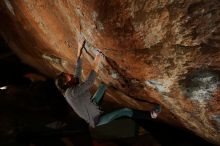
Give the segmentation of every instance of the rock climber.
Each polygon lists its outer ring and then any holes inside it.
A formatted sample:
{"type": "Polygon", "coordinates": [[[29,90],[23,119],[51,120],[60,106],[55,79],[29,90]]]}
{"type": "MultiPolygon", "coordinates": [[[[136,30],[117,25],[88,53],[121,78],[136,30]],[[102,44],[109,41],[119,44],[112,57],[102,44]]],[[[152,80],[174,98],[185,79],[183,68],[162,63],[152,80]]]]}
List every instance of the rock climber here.
{"type": "Polygon", "coordinates": [[[65,98],[68,103],[76,113],[80,117],[86,121],[91,127],[95,127],[97,126],[106,124],[115,119],[122,117],[129,117],[135,119],[151,119],[151,118],[155,119],[160,111],[161,111],[161,109],[160,105],[156,105],[154,109],[151,111],[144,111],[127,108],[122,108],[106,114],[103,114],[103,111],[100,110],[99,104],[107,87],[106,86],[105,84],[101,83],[98,89],[94,95],[92,96],[89,90],[92,86],[96,78],[96,76],[99,70],[99,65],[101,60],[102,54],[103,53],[98,52],[94,59],[93,66],[92,70],[91,70],[89,75],[85,81],[83,82],[81,81],[82,63],[81,57],[82,51],[85,45],[85,40],[81,39],[78,43],[78,47],[77,60],[74,76],[70,74],[66,73],[62,73],[56,78],[55,83],[58,89],[61,91],[65,98]]]}

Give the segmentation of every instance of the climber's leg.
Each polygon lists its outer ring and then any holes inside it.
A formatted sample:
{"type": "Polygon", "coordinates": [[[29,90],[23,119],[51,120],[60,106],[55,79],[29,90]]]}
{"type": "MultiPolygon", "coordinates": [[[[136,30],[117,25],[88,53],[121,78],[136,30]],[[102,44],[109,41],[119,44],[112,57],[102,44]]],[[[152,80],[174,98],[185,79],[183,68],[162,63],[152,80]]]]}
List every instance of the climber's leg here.
{"type": "Polygon", "coordinates": [[[97,125],[95,126],[98,126],[106,124],[118,118],[123,117],[132,117],[133,113],[133,110],[128,108],[121,108],[123,109],[116,110],[112,112],[105,114],[101,116],[97,125]]]}
{"type": "Polygon", "coordinates": [[[105,84],[101,83],[98,89],[91,99],[91,101],[97,105],[98,105],[103,97],[104,93],[107,88],[105,84]]]}
{"type": "Polygon", "coordinates": [[[145,111],[132,109],[128,108],[124,108],[117,110],[114,111],[103,115],[99,118],[99,121],[97,125],[95,126],[98,126],[106,124],[112,121],[121,117],[129,117],[135,120],[148,120],[153,118],[155,119],[160,111],[161,111],[161,109],[160,105],[158,105],[151,111],[145,111]]]}

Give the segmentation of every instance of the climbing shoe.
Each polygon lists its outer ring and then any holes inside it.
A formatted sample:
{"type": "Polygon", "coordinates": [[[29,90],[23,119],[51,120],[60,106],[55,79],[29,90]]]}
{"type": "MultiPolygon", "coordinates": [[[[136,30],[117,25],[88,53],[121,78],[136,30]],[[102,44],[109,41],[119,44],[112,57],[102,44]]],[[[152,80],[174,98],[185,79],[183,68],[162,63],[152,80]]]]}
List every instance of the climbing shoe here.
{"type": "Polygon", "coordinates": [[[162,109],[160,105],[158,103],[156,106],[155,104],[154,110],[156,113],[160,113],[162,109]]]}

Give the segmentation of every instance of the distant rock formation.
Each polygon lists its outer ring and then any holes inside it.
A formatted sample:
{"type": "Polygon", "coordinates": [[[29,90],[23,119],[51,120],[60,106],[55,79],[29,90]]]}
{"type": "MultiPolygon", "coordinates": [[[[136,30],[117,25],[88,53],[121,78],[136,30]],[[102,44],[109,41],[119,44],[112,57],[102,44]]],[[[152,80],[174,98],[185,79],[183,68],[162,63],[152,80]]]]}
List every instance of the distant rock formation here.
{"type": "Polygon", "coordinates": [[[160,119],[171,124],[184,127],[192,131],[198,135],[211,142],[220,145],[220,59],[220,0],[187,0],[189,1],[180,0],[176,1],[172,0],[153,0],[149,1],[145,0],[134,0],[130,1],[116,0],[33,0],[29,1],[21,0],[12,1],[8,0],[2,0],[0,3],[0,34],[19,57],[26,63],[38,69],[42,72],[52,77],[63,71],[71,73],[74,68],[77,44],[77,36],[81,33],[87,41],[86,48],[83,52],[84,69],[83,76],[86,77],[91,68],[91,63],[97,49],[103,52],[105,56],[102,62],[102,68],[97,80],[97,84],[102,81],[111,86],[107,94],[109,99],[122,105],[142,109],[148,109],[152,107],[148,102],[158,102],[164,107],[160,119]]]}

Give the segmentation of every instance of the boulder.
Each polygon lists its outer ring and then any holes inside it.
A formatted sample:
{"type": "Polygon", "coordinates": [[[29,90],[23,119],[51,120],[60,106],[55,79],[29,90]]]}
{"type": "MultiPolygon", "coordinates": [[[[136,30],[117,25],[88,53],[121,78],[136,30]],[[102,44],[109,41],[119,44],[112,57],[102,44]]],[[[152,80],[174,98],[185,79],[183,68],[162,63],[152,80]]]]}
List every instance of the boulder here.
{"type": "Polygon", "coordinates": [[[0,34],[19,57],[26,63],[36,68],[50,77],[54,77],[61,72],[67,72],[72,73],[76,59],[77,47],[77,38],[80,34],[86,38],[86,46],[83,52],[83,78],[86,78],[91,68],[92,62],[97,50],[101,51],[104,55],[96,83],[96,87],[100,81],[105,82],[109,87],[107,94],[107,99],[125,106],[144,110],[148,110],[152,108],[151,102],[155,102],[162,105],[163,111],[160,115],[159,119],[170,124],[183,127],[211,142],[220,145],[220,90],[219,86],[220,78],[220,0],[180,0],[176,1],[172,0],[129,0],[127,1],[119,0],[33,0],[29,1],[25,0],[2,0],[0,3],[0,34]]]}

